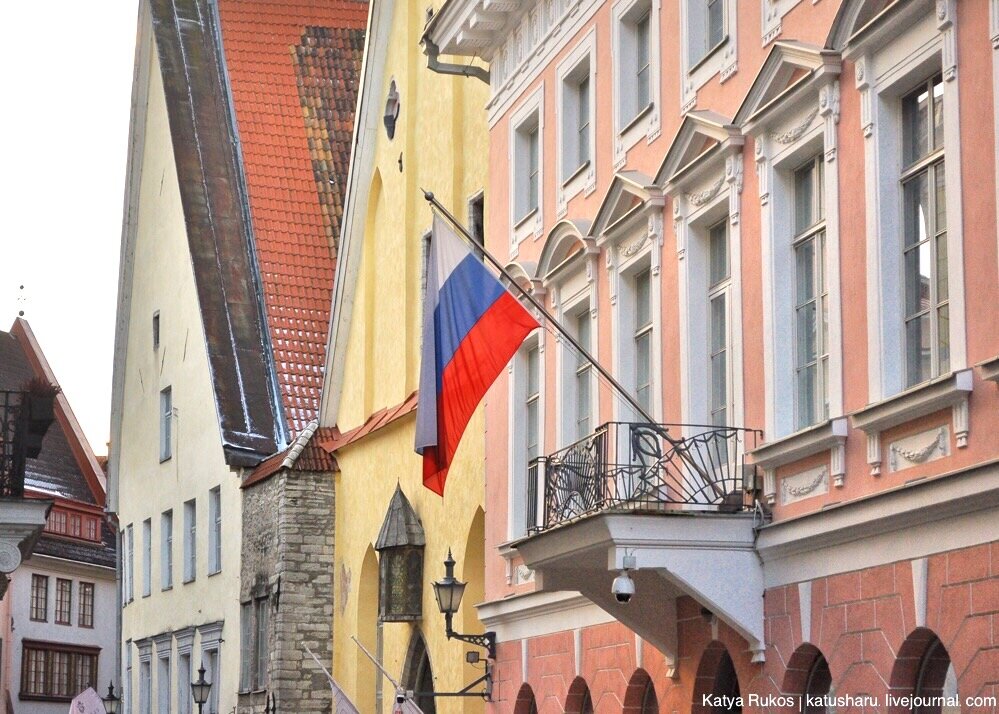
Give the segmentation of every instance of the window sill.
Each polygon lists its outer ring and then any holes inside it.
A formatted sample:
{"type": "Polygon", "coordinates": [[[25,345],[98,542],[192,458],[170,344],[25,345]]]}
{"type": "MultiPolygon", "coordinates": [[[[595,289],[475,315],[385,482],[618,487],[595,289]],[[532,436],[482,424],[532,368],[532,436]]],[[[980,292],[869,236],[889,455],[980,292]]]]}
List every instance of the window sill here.
{"type": "Polygon", "coordinates": [[[208,573],[207,575],[209,578],[218,575],[222,572],[221,569],[219,569],[208,573]]]}
{"type": "Polygon", "coordinates": [[[192,577],[190,578],[185,578],[182,582],[183,585],[188,585],[186,584],[192,583],[196,581],[196,577],[192,577]]]}
{"type": "Polygon", "coordinates": [[[729,39],[727,35],[725,37],[704,54],[705,55],[691,65],[687,71],[688,75],[695,73],[702,67],[706,65],[728,42],[729,39]]]}
{"type": "Polygon", "coordinates": [[[621,137],[627,134],[638,125],[641,121],[647,117],[654,107],[654,103],[650,102],[642,109],[626,124],[618,132],[621,137]]]}
{"type": "Polygon", "coordinates": [[[939,377],[859,410],[851,415],[852,424],[866,433],[868,441],[868,462],[871,466],[871,475],[880,475],[881,455],[880,435],[884,431],[947,408],[951,408],[957,448],[967,447],[968,431],[968,398],[973,388],[972,369],[965,369],[939,377]]]}
{"type": "Polygon", "coordinates": [[[159,464],[164,464],[172,459],[172,455],[164,457],[162,455],[159,460],[159,464]]]}
{"type": "Polygon", "coordinates": [[[592,162],[588,159],[578,166],[561,184],[562,188],[564,189],[586,171],[592,162]]]}
{"type": "Polygon", "coordinates": [[[984,380],[993,382],[999,384],[999,355],[988,360],[986,360],[976,365],[979,369],[980,375],[984,380]]]}
{"type": "Polygon", "coordinates": [[[168,592],[172,590],[173,588],[172,584],[161,588],[161,592],[168,592]]]}
{"type": "Polygon", "coordinates": [[[764,492],[769,504],[773,505],[776,498],[776,478],[775,471],[778,467],[828,450],[832,451],[830,470],[834,486],[843,487],[845,475],[845,444],[848,434],[848,425],[845,417],[837,417],[820,423],[763,445],[750,452],[754,464],[764,469],[764,492]]]}
{"type": "Polygon", "coordinates": [[[523,226],[538,213],[538,209],[534,208],[517,221],[514,226],[515,231],[519,230],[523,226]]]}

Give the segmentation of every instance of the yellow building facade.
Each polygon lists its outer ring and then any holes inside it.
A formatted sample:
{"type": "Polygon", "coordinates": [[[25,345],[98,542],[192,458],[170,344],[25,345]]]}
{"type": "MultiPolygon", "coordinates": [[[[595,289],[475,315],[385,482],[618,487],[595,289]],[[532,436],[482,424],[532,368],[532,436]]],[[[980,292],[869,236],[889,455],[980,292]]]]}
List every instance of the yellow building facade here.
{"type": "MultiPolygon", "coordinates": [[[[333,449],[340,469],[335,476],[334,676],[362,712],[391,712],[395,692],[352,639],[360,641],[405,689],[454,693],[484,673],[484,663],[466,664],[464,652],[481,649],[445,638],[445,622],[436,605],[431,582],[440,579],[449,548],[457,562],[455,575],[469,584],[453,629],[469,634],[484,631],[473,606],[483,599],[484,422],[480,408],[471,420],[452,466],[443,499],[422,486],[422,459],[413,452],[419,366],[423,263],[432,214],[420,188],[430,190],[461,219],[479,226],[487,169],[486,84],[474,79],[431,72],[419,43],[427,17],[425,5],[415,0],[374,0],[371,4],[366,51],[338,262],[322,422],[325,447],[333,449]],[[422,615],[409,621],[383,621],[379,614],[379,536],[397,485],[418,518],[425,536],[422,577],[419,582],[422,615]]],[[[481,697],[417,698],[425,712],[482,712],[481,697]]]]}

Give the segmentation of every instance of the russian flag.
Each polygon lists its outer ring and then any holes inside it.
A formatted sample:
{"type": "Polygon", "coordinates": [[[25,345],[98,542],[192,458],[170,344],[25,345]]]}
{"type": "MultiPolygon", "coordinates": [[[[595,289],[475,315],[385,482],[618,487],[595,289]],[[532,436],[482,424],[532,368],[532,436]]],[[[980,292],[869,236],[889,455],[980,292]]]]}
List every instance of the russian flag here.
{"type": "Polygon", "coordinates": [[[423,455],[423,481],[427,488],[442,496],[450,464],[469,419],[489,387],[529,333],[538,327],[538,322],[506,289],[441,217],[435,214],[428,261],[426,290],[424,295],[420,389],[416,429],[416,452],[423,455]]]}

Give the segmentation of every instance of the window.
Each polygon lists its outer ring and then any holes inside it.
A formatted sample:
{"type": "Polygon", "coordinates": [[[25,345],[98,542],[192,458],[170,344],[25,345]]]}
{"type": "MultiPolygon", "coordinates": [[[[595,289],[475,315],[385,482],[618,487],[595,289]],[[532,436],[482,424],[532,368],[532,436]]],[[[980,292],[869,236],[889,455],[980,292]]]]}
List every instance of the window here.
{"type": "Polygon", "coordinates": [[[173,516],[172,509],[162,513],[161,518],[161,588],[164,590],[172,588],[173,566],[173,516]]]}
{"type": "Polygon", "coordinates": [[[824,420],[828,417],[828,296],[825,273],[825,231],[823,199],[824,192],[823,161],[818,155],[794,172],[794,237],[793,242],[795,273],[794,325],[795,339],[795,414],[796,428],[801,429],[824,420]]]}
{"type": "Polygon", "coordinates": [[[160,342],[160,314],[158,310],[153,313],[152,326],[153,348],[158,349],[160,342]]]}
{"type": "Polygon", "coordinates": [[[634,277],[635,305],[634,351],[635,359],[635,394],[640,405],[648,414],[652,412],[652,387],[653,379],[652,356],[652,319],[651,274],[650,269],[644,269],[634,277]]]}
{"type": "Polygon", "coordinates": [[[562,116],[561,157],[562,181],[566,182],[577,174],[591,159],[591,137],[592,105],[590,59],[588,54],[584,59],[576,64],[562,79],[562,91],[561,102],[562,116]]]}
{"type": "Polygon", "coordinates": [[[469,230],[474,241],[480,246],[485,246],[484,205],[484,193],[480,192],[468,202],[468,218],[469,230]]]}
{"type": "Polygon", "coordinates": [[[172,439],[171,434],[172,412],[172,387],[167,387],[160,392],[160,461],[162,462],[170,459],[172,455],[172,439]]]}
{"type": "Polygon", "coordinates": [[[196,574],[196,500],[191,500],[184,503],[184,583],[195,580],[196,574]]]}
{"type": "Polygon", "coordinates": [[[139,689],[139,696],[140,714],[151,714],[151,664],[149,660],[142,660],[140,664],[139,689]]]}
{"type": "Polygon", "coordinates": [[[650,2],[638,1],[621,16],[619,28],[620,60],[617,75],[619,87],[619,129],[623,130],[652,104],[652,60],[651,34],[652,14],[650,2]]]}
{"type": "Polygon", "coordinates": [[[79,595],[79,603],[78,626],[86,628],[94,628],[94,598],[95,592],[93,583],[81,582],[79,585],[80,590],[79,595]]]}
{"type": "Polygon", "coordinates": [[[23,643],[20,698],[34,700],[47,699],[61,701],[70,701],[75,695],[92,686],[96,686],[96,680],[99,650],[93,648],[62,646],[26,640],[23,643]]]}
{"type": "Polygon", "coordinates": [[[48,589],[48,584],[49,580],[48,576],[33,574],[31,584],[31,606],[30,619],[34,621],[47,621],[48,589]]]}
{"type": "Polygon", "coordinates": [[[540,159],[540,126],[537,113],[516,128],[515,139],[516,143],[515,150],[516,179],[515,184],[516,195],[515,210],[515,221],[519,223],[538,210],[540,201],[540,159]]]}
{"type": "Polygon", "coordinates": [[[209,574],[214,574],[221,571],[221,542],[222,532],[220,487],[216,487],[209,492],[209,569],[209,574]]]}
{"type": "Polygon", "coordinates": [[[728,217],[710,227],[708,233],[708,256],[709,274],[708,278],[709,362],[709,402],[710,424],[718,426],[727,426],[730,397],[729,372],[729,360],[728,297],[730,281],[728,217]]]}
{"type": "MultiPolygon", "coordinates": [[[[215,647],[209,649],[207,648],[203,650],[203,664],[206,670],[205,678],[212,682],[219,682],[219,650],[215,647]]],[[[204,710],[204,714],[219,714],[219,687],[214,686],[210,689],[209,698],[204,710]]]]}
{"type": "MultiPolygon", "coordinates": [[[[591,391],[593,372],[593,368],[590,362],[580,354],[576,354],[576,359],[574,388],[575,396],[575,440],[583,439],[591,433],[591,391]]],[[[575,315],[575,336],[581,347],[591,353],[591,323],[589,307],[584,305],[575,315]]]]}
{"type": "Polygon", "coordinates": [[[132,523],[126,527],[126,543],[127,557],[125,565],[125,586],[124,590],[126,599],[126,602],[132,602],[134,598],[133,576],[134,572],[134,536],[132,523]]]}
{"type": "Polygon", "coordinates": [[[688,61],[691,66],[697,65],[723,43],[726,38],[725,17],[725,0],[686,0],[688,17],[688,61]]]}
{"type": "Polygon", "coordinates": [[[99,541],[99,520],[95,517],[84,517],[84,537],[89,540],[94,541],[99,541]]]}
{"type": "Polygon", "coordinates": [[[142,530],[142,560],[142,597],[148,597],[151,593],[151,519],[147,519],[143,521],[142,530]]]}
{"type": "Polygon", "coordinates": [[[189,653],[183,653],[178,656],[177,690],[178,714],[190,714],[191,710],[192,700],[191,681],[192,683],[191,657],[189,653]]]}
{"type": "Polygon", "coordinates": [[[170,653],[168,648],[165,654],[158,657],[157,678],[157,692],[158,714],[171,714],[171,668],[170,653]]]}
{"type": "Polygon", "coordinates": [[[256,645],[255,656],[256,668],[255,679],[258,688],[264,688],[267,683],[268,643],[268,606],[269,602],[265,597],[257,600],[255,604],[256,614],[256,645]]]}
{"type": "Polygon", "coordinates": [[[904,235],[903,247],[904,291],[905,376],[908,387],[950,371],[947,227],[943,141],[943,78],[938,75],[902,98],[902,135],[903,171],[901,175],[904,235]]]}
{"type": "Polygon", "coordinates": [[[57,578],[56,585],[55,620],[56,624],[72,625],[72,581],[67,579],[57,578]]]}
{"type": "Polygon", "coordinates": [[[82,537],[82,519],[80,514],[72,513],[69,516],[69,520],[68,533],[71,537],[80,538],[82,537]]]}
{"type": "Polygon", "coordinates": [[[528,464],[540,456],[540,354],[538,345],[534,345],[527,351],[527,392],[525,405],[526,409],[526,447],[528,464]]]}

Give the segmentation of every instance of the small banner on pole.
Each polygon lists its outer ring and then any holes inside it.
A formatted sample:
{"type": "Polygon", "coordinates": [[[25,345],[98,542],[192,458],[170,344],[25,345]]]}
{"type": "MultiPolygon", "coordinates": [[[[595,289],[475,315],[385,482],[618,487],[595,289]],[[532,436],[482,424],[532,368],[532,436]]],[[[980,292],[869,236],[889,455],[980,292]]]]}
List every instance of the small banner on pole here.
{"type": "Polygon", "coordinates": [[[79,694],[72,700],[69,710],[69,714],[105,714],[105,710],[103,702],[101,698],[93,688],[88,688],[79,694]]]}

